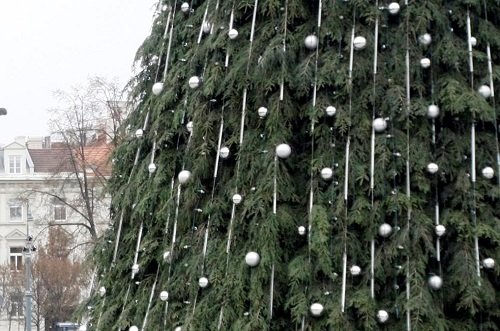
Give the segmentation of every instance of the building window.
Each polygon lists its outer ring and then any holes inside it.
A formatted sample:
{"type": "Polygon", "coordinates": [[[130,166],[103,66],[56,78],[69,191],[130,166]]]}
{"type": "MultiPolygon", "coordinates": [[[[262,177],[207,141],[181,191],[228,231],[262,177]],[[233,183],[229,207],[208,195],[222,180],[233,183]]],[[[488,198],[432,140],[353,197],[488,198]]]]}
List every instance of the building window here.
{"type": "Polygon", "coordinates": [[[22,206],[19,204],[11,204],[9,207],[10,219],[13,220],[18,220],[16,221],[22,220],[22,206]]]}
{"type": "Polygon", "coordinates": [[[58,221],[62,221],[66,220],[66,207],[63,205],[54,205],[54,220],[58,221]]]}
{"type": "Polygon", "coordinates": [[[10,317],[14,319],[23,317],[23,313],[24,301],[23,295],[21,292],[15,291],[17,292],[11,293],[10,298],[11,306],[10,317]]]}
{"type": "Polygon", "coordinates": [[[19,272],[22,270],[23,264],[23,251],[22,247],[11,247],[10,250],[10,256],[9,254],[10,260],[10,267],[11,271],[15,272],[19,272]]]}
{"type": "Polygon", "coordinates": [[[20,174],[21,172],[21,156],[17,155],[12,155],[14,156],[9,156],[9,172],[12,174],[20,174]]]}

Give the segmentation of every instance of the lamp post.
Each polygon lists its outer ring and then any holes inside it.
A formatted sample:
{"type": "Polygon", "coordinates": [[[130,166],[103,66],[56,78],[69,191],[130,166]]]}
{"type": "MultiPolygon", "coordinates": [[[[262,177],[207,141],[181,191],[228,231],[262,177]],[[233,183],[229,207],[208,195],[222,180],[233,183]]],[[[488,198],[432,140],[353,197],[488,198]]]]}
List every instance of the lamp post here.
{"type": "Polygon", "coordinates": [[[0,108],[0,115],[7,115],[7,111],[6,108],[0,108]]]}
{"type": "Polygon", "coordinates": [[[29,205],[28,205],[26,232],[27,233],[26,244],[22,251],[25,253],[25,268],[26,282],[25,297],[26,301],[25,326],[25,331],[32,331],[32,283],[31,266],[32,252],[36,251],[36,248],[33,243],[33,237],[29,233],[29,222],[34,220],[32,216],[29,209],[29,205]]]}

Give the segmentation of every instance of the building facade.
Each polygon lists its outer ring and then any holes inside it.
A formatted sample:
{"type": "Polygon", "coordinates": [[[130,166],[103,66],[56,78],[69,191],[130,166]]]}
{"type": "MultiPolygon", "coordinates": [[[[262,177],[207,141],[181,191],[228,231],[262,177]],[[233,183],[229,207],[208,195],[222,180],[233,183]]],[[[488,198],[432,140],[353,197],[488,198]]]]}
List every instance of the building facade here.
{"type": "MultiPolygon", "coordinates": [[[[96,173],[104,177],[109,176],[110,168],[107,162],[110,151],[108,144],[96,144],[85,147],[83,160],[68,147],[49,143],[50,139],[45,137],[33,138],[20,137],[0,150],[0,330],[24,330],[25,294],[25,281],[24,270],[25,258],[24,249],[29,235],[34,245],[40,247],[45,245],[50,227],[60,225],[69,233],[73,243],[72,258],[76,259],[81,258],[92,245],[94,237],[89,231],[89,219],[84,216],[90,213],[97,231],[107,226],[109,219],[109,200],[103,191],[103,181],[99,179],[96,173]],[[85,198],[82,194],[81,183],[84,175],[89,189],[95,199],[92,203],[92,210],[85,210],[85,198]]],[[[37,324],[37,315],[32,320],[37,324]]]]}

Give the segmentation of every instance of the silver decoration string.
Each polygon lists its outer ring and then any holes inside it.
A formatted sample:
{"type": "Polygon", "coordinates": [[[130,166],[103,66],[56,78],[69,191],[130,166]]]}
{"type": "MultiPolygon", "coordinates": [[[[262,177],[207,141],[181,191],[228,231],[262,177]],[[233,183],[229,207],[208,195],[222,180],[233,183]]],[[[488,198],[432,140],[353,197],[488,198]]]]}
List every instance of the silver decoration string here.
{"type": "Polygon", "coordinates": [[[158,265],[154,282],[151,290],[149,299],[148,304],[144,318],[141,329],[141,331],[145,331],[147,326],[148,318],[155,292],[156,286],[158,279],[160,268],[160,266],[158,265]]]}
{"type": "MultiPolygon", "coordinates": [[[[374,43],[374,50],[373,73],[373,100],[372,123],[375,119],[376,95],[377,73],[378,69],[378,43],[379,21],[379,15],[377,10],[377,14],[375,22],[374,43]]],[[[371,136],[370,166],[370,182],[371,204],[371,209],[374,210],[374,188],[375,154],[375,130],[372,124],[371,136]]],[[[370,244],[370,294],[372,299],[376,298],[375,297],[375,279],[374,275],[375,263],[375,240],[373,237],[370,244]]],[[[375,8],[379,9],[379,4],[378,0],[376,0],[375,8]]]]}
{"type": "MultiPolygon", "coordinates": [[[[344,229],[344,246],[342,258],[342,277],[341,300],[341,312],[344,313],[345,309],[346,294],[347,266],[347,236],[348,210],[348,197],[349,175],[350,149],[350,143],[351,137],[350,128],[349,126],[345,152],[345,166],[344,189],[345,222],[344,229]]],[[[349,93],[349,118],[351,118],[352,112],[352,96],[353,74],[354,47],[355,27],[355,12],[353,17],[353,25],[351,33],[350,44],[349,73],[348,77],[349,93]]]]}
{"type": "MultiPolygon", "coordinates": [[[[475,229],[477,227],[476,202],[476,144],[475,121],[475,115],[472,111],[471,136],[471,172],[472,194],[472,207],[471,214],[472,222],[475,229]]],[[[474,77],[473,56],[472,49],[470,13],[469,8],[467,11],[467,39],[469,59],[469,63],[470,79],[471,89],[474,90],[474,77]]],[[[478,237],[476,231],[474,231],[474,241],[475,257],[476,271],[478,278],[478,284],[481,285],[480,274],[480,270],[479,247],[478,237]]]]}
{"type": "MultiPolygon", "coordinates": [[[[410,36],[409,15],[406,16],[406,53],[405,57],[406,71],[405,75],[406,85],[406,196],[409,202],[411,198],[411,189],[410,182],[411,184],[410,169],[410,124],[411,102],[410,77],[410,36]]],[[[411,331],[411,314],[410,305],[411,291],[410,284],[411,286],[410,277],[410,254],[407,254],[406,265],[406,321],[407,331],[411,331]]],[[[410,226],[412,214],[411,204],[409,205],[407,211],[407,235],[409,240],[410,232],[410,226]]],[[[408,8],[408,0],[404,2],[408,8]]]]}

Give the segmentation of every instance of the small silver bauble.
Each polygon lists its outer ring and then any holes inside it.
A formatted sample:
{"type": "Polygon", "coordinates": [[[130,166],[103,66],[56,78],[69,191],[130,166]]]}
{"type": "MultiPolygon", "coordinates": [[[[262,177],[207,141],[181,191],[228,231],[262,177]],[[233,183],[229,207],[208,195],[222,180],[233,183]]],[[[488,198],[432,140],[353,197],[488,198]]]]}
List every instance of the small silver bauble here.
{"type": "Polygon", "coordinates": [[[313,35],[309,35],[305,38],[304,42],[305,46],[310,50],[315,50],[318,46],[319,41],[317,36],[313,35]]]}
{"type": "Polygon", "coordinates": [[[204,277],[200,277],[198,283],[201,288],[205,288],[207,287],[209,283],[208,278],[204,277]]]}
{"type": "Polygon", "coordinates": [[[388,312],[384,310],[379,310],[376,316],[378,320],[380,323],[384,323],[388,321],[389,316],[388,312]]]}
{"type": "Polygon", "coordinates": [[[326,115],[329,116],[334,116],[336,113],[336,108],[333,106],[328,106],[325,111],[326,115]]]}
{"type": "Polygon", "coordinates": [[[179,326],[175,328],[174,331],[182,331],[182,327],[180,326],[179,326]]]}
{"type": "Polygon", "coordinates": [[[194,89],[199,87],[201,82],[199,77],[197,76],[192,76],[189,80],[189,82],[188,83],[190,88],[194,89]]]}
{"type": "Polygon", "coordinates": [[[385,238],[391,235],[392,231],[392,227],[391,225],[387,223],[382,223],[384,224],[380,225],[378,231],[379,235],[385,238]]]}
{"type": "Polygon", "coordinates": [[[483,85],[479,87],[478,92],[481,96],[485,98],[489,98],[491,95],[491,90],[489,86],[487,85],[483,85]]]}
{"type": "Polygon", "coordinates": [[[245,257],[245,261],[248,266],[253,267],[254,267],[258,265],[260,261],[260,257],[258,253],[254,252],[248,252],[245,257]]]}
{"type": "Polygon", "coordinates": [[[431,64],[431,60],[428,58],[422,58],[420,61],[420,63],[421,67],[425,69],[425,68],[429,68],[431,64]]]}
{"type": "Polygon", "coordinates": [[[421,45],[428,46],[432,42],[432,38],[430,34],[429,33],[425,33],[425,34],[419,36],[418,39],[421,45]]]}
{"type": "Polygon", "coordinates": [[[79,331],[87,331],[87,326],[85,325],[81,325],[78,330],[79,331]]]}
{"type": "Polygon", "coordinates": [[[158,82],[154,84],[152,88],[152,93],[155,95],[160,95],[163,90],[163,84],[162,82],[158,82]]]}
{"type": "Polygon", "coordinates": [[[131,326],[129,329],[129,331],[138,331],[139,330],[137,326],[133,325],[135,326],[131,326]]]}
{"type": "Polygon", "coordinates": [[[228,35],[231,40],[233,40],[237,38],[239,33],[238,32],[235,28],[229,30],[228,35]]]}
{"type": "Polygon", "coordinates": [[[137,129],[135,133],[135,136],[138,138],[142,138],[144,134],[143,130],[141,129],[137,129]]]}
{"type": "Polygon", "coordinates": [[[353,265],[350,269],[350,271],[351,275],[356,276],[360,275],[361,273],[361,268],[359,266],[355,265],[353,265]]]}
{"type": "Polygon", "coordinates": [[[354,49],[359,50],[361,50],[365,48],[367,43],[366,38],[362,36],[358,36],[354,38],[353,43],[354,49]]]}
{"type": "Polygon", "coordinates": [[[232,197],[232,199],[233,203],[237,205],[241,203],[242,201],[242,196],[239,194],[234,194],[232,197]]]}
{"type": "Polygon", "coordinates": [[[132,268],[130,269],[132,269],[132,273],[135,274],[137,274],[139,271],[139,264],[135,263],[137,264],[133,264],[132,268]]]}
{"type": "Polygon", "coordinates": [[[321,176],[324,180],[328,180],[332,178],[333,176],[333,170],[331,168],[327,167],[321,169],[321,176]]]}
{"type": "Polygon", "coordinates": [[[399,3],[395,2],[389,3],[388,10],[391,15],[395,15],[399,13],[400,9],[400,7],[399,3]]]}
{"type": "Polygon", "coordinates": [[[494,176],[494,172],[493,168],[488,166],[488,167],[483,168],[481,172],[482,172],[482,176],[487,179],[492,179],[494,176]]]}
{"type": "Polygon", "coordinates": [[[441,277],[436,275],[432,275],[434,276],[429,277],[428,282],[429,286],[434,290],[437,290],[441,288],[443,283],[443,281],[441,277]]]}
{"type": "Polygon", "coordinates": [[[265,107],[262,107],[258,108],[258,113],[259,117],[263,118],[266,117],[267,113],[268,113],[268,109],[265,107]]]}
{"type": "Polygon", "coordinates": [[[387,127],[387,121],[383,118],[376,118],[373,122],[374,131],[379,133],[384,131],[387,127]]]}
{"type": "Polygon", "coordinates": [[[314,303],[310,306],[310,310],[311,314],[315,317],[320,317],[324,309],[323,305],[319,303],[314,303]]]}
{"type": "Polygon", "coordinates": [[[181,11],[185,13],[188,12],[190,7],[188,2],[183,2],[185,3],[182,3],[181,7],[181,11]]]}
{"type": "Polygon", "coordinates": [[[434,163],[429,163],[426,167],[427,172],[431,174],[435,174],[439,169],[438,165],[434,163]]]}
{"type": "Polygon", "coordinates": [[[169,293],[166,291],[161,291],[159,296],[161,301],[167,301],[169,296],[169,293]]]}
{"type": "Polygon", "coordinates": [[[190,121],[186,124],[186,130],[187,128],[188,132],[192,133],[193,131],[193,123],[194,122],[190,121]]]}
{"type": "Polygon", "coordinates": [[[151,58],[151,63],[157,63],[159,59],[159,57],[157,55],[153,55],[151,58]]]}
{"type": "Polygon", "coordinates": [[[165,251],[163,255],[163,260],[168,263],[172,262],[171,261],[171,255],[170,251],[165,251]]]}
{"type": "Polygon", "coordinates": [[[482,262],[484,268],[489,269],[493,269],[495,266],[495,260],[491,258],[485,258],[482,262]]]}
{"type": "Polygon", "coordinates": [[[102,285],[99,289],[99,293],[102,298],[106,293],[106,288],[103,286],[102,285]]]}
{"type": "Polygon", "coordinates": [[[306,234],[306,228],[304,226],[299,226],[298,229],[299,236],[300,235],[302,236],[306,234]]]}
{"type": "Polygon", "coordinates": [[[203,33],[208,34],[211,30],[211,24],[209,22],[205,22],[202,27],[202,29],[203,33]]]}
{"type": "Polygon", "coordinates": [[[229,157],[230,151],[228,147],[225,146],[220,149],[220,157],[224,159],[228,158],[229,157]]]}
{"type": "Polygon", "coordinates": [[[150,174],[151,172],[151,174],[155,172],[156,170],[156,165],[154,163],[150,163],[148,166],[148,170],[150,174]]]}
{"type": "Polygon", "coordinates": [[[435,232],[438,237],[440,237],[444,235],[446,231],[446,229],[444,225],[439,224],[435,226],[435,232]]]}
{"type": "Polygon", "coordinates": [[[427,113],[427,117],[433,119],[433,118],[437,118],[439,116],[440,110],[438,106],[434,104],[432,104],[428,106],[427,113]]]}
{"type": "Polygon", "coordinates": [[[477,45],[477,40],[476,38],[472,36],[470,39],[471,43],[471,46],[474,47],[477,45]]]}
{"type": "Polygon", "coordinates": [[[182,170],[178,175],[178,179],[181,184],[184,184],[188,182],[191,176],[191,172],[188,170],[182,170]]]}
{"type": "Polygon", "coordinates": [[[279,144],[276,148],[276,153],[279,158],[288,158],[291,154],[291,147],[287,144],[279,144]]]}

